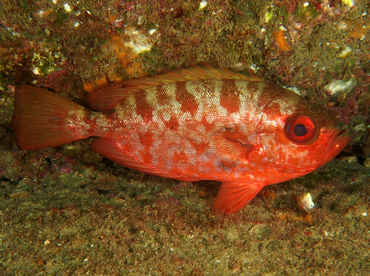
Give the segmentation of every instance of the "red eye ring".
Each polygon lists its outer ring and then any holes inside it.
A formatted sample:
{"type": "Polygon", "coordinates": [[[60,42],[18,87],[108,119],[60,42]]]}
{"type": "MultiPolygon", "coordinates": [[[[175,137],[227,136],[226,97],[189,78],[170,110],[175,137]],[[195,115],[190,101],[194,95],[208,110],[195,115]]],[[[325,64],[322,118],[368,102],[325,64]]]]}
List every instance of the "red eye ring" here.
{"type": "Polygon", "coordinates": [[[285,127],[285,132],[289,140],[290,140],[295,143],[302,144],[307,144],[311,142],[315,136],[316,132],[316,125],[314,120],[310,117],[306,115],[300,114],[295,114],[288,119],[286,124],[285,127]]]}

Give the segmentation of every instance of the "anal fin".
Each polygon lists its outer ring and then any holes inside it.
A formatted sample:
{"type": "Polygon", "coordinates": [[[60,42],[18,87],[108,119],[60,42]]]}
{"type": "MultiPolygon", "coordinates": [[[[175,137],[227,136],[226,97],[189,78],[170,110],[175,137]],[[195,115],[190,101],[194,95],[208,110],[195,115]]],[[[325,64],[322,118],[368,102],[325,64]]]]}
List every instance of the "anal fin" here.
{"type": "MultiPolygon", "coordinates": [[[[152,165],[139,160],[139,158],[135,157],[132,150],[127,147],[123,146],[119,141],[115,141],[105,138],[99,138],[92,143],[92,149],[105,157],[120,164],[139,171],[149,174],[156,175],[164,177],[178,179],[183,179],[177,174],[155,167],[152,165]]],[[[190,179],[186,181],[195,181],[190,179]]]]}
{"type": "Polygon", "coordinates": [[[213,206],[213,211],[218,213],[231,214],[236,212],[242,208],[252,200],[261,190],[265,185],[260,183],[222,183],[221,187],[219,191],[213,206]]]}

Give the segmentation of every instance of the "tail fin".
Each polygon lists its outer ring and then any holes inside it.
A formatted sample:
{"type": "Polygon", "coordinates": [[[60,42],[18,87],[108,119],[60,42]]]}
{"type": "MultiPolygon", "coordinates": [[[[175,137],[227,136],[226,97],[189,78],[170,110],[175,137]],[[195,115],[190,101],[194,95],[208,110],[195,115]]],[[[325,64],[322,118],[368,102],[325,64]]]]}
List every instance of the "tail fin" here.
{"type": "Polygon", "coordinates": [[[13,119],[16,141],[17,145],[25,150],[46,148],[60,145],[88,137],[89,135],[83,137],[70,131],[67,127],[66,119],[71,111],[84,109],[83,107],[49,91],[35,87],[26,85],[17,85],[16,90],[13,119]]]}

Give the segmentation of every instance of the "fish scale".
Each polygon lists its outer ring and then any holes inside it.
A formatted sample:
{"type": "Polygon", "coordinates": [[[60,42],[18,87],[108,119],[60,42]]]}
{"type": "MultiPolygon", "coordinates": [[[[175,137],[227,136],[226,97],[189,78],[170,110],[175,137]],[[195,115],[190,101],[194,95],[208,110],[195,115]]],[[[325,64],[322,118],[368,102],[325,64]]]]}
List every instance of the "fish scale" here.
{"type": "Polygon", "coordinates": [[[89,110],[48,91],[35,87],[23,85],[17,86],[14,113],[14,127],[17,144],[24,149],[35,149],[55,146],[92,136],[99,137],[92,144],[92,148],[103,156],[128,167],[152,174],[184,181],[215,180],[222,182],[213,209],[218,212],[233,213],[245,206],[264,186],[278,183],[307,174],[321,166],[336,156],[351,140],[351,133],[330,113],[312,104],[298,95],[283,88],[261,82],[256,76],[237,73],[226,69],[216,69],[206,65],[202,65],[136,80],[129,80],[102,87],[88,95],[89,102],[94,111],[89,110]]]}

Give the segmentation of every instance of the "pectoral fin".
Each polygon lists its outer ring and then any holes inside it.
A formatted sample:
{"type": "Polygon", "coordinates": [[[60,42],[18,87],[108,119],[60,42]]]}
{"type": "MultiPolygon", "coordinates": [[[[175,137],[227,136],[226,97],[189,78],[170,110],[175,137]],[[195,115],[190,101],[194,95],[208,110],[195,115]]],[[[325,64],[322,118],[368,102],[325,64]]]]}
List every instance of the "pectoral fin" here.
{"type": "Polygon", "coordinates": [[[213,206],[213,211],[220,213],[231,214],[236,212],[242,208],[256,196],[265,185],[260,183],[222,183],[221,187],[219,191],[213,206]]]}
{"type": "Polygon", "coordinates": [[[213,149],[217,152],[217,156],[221,158],[223,167],[232,167],[236,164],[243,159],[248,159],[249,153],[253,151],[254,147],[251,145],[243,145],[240,141],[225,137],[221,136],[214,136],[212,141],[212,145],[213,149]]]}

